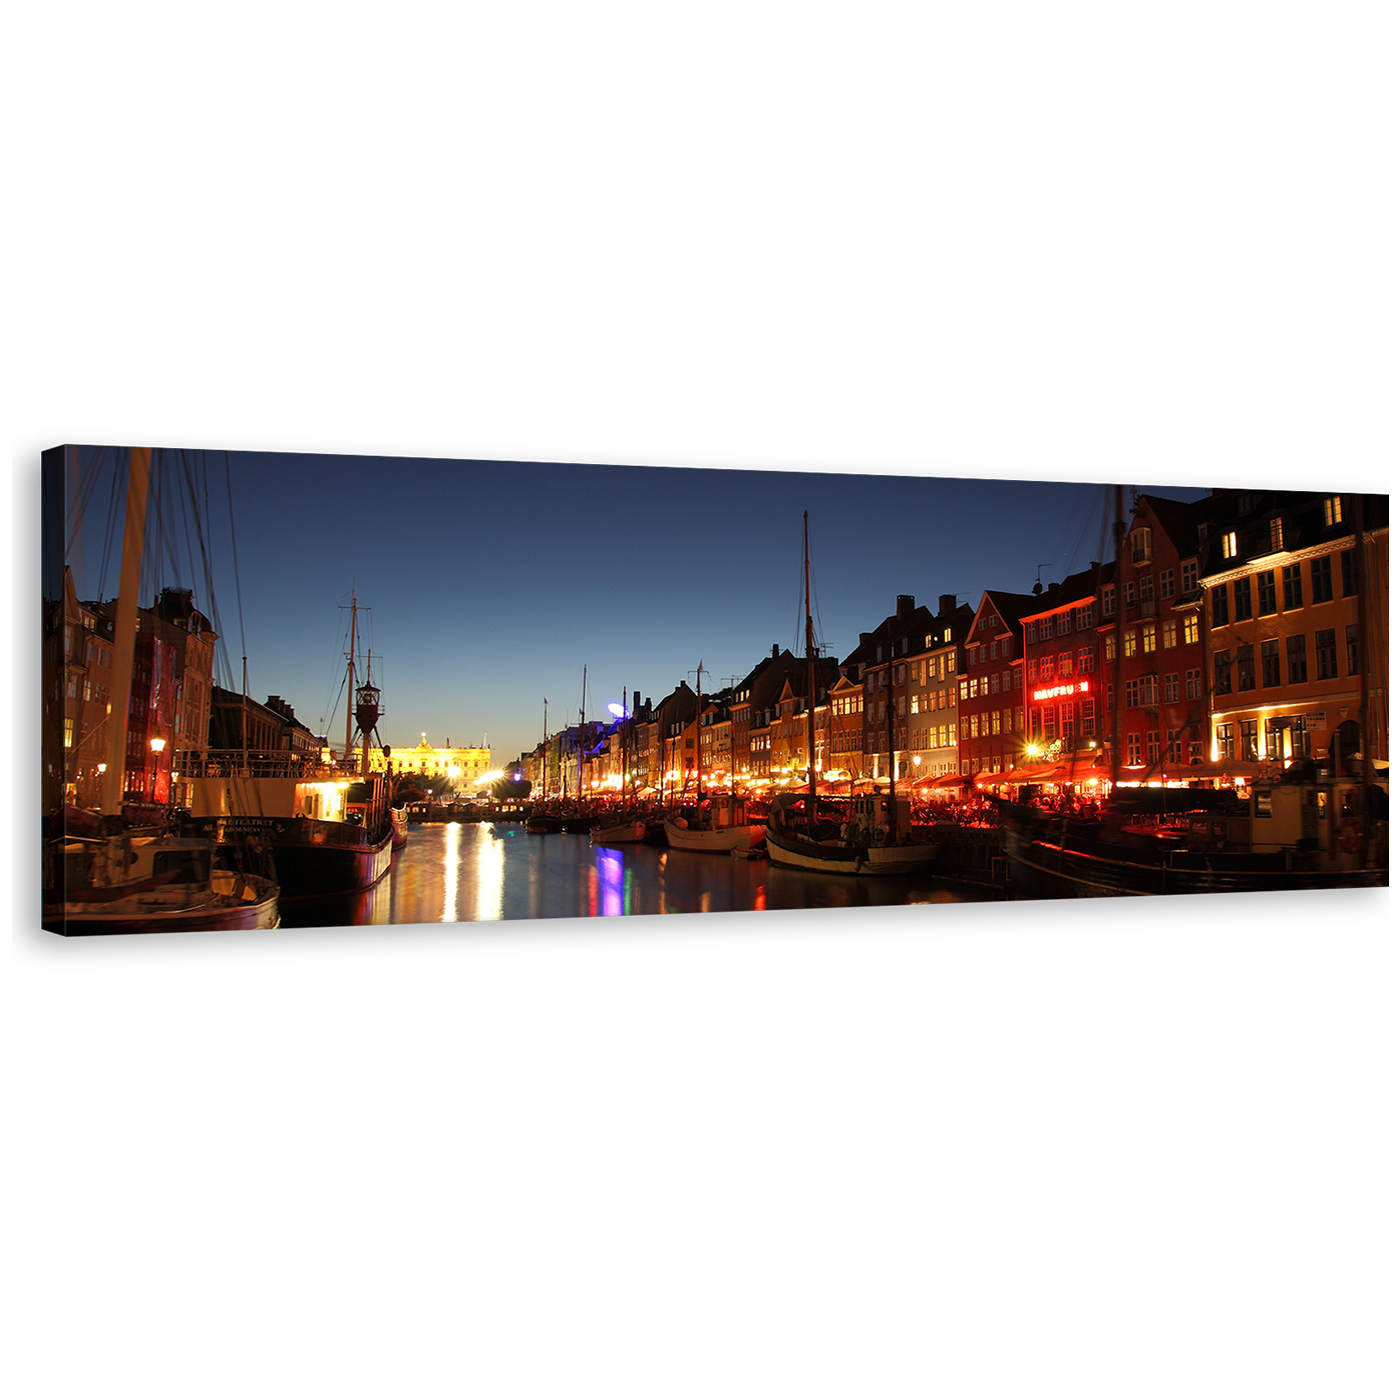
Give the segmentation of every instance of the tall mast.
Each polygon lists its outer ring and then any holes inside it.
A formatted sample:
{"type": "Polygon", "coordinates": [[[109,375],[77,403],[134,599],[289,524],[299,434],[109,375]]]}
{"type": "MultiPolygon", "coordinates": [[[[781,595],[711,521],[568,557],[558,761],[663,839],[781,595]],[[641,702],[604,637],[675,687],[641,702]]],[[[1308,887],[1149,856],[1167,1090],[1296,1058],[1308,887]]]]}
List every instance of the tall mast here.
{"type": "Polygon", "coordinates": [[[583,668],[583,693],[581,699],[579,736],[578,741],[578,781],[577,788],[579,801],[582,802],[583,790],[583,752],[586,703],[586,662],[583,668]]]}
{"type": "MultiPolygon", "coordinates": [[[[1370,788],[1373,783],[1370,702],[1369,609],[1368,605],[1369,569],[1365,553],[1366,543],[1363,513],[1364,497],[1358,493],[1350,498],[1355,519],[1355,552],[1354,583],[1356,594],[1359,701],[1358,713],[1361,743],[1359,816],[1362,834],[1361,865],[1366,865],[1372,826],[1370,819],[1370,788]]],[[[1334,777],[1340,777],[1340,762],[1334,765],[1334,777]]]]}
{"type": "Polygon", "coordinates": [[[804,598],[805,620],[805,657],[807,664],[806,752],[808,779],[808,830],[816,824],[817,783],[815,761],[815,712],[816,690],[815,664],[816,652],[810,598],[809,514],[804,510],[804,598]]]}
{"type": "Polygon", "coordinates": [[[138,595],[152,452],[149,447],[130,450],[128,489],[124,520],[122,559],[114,632],[113,659],[113,689],[107,739],[107,764],[102,783],[102,813],[110,815],[120,813],[127,766],[126,750],[138,612],[138,595]]]}
{"type": "Polygon", "coordinates": [[[887,738],[889,786],[887,804],[887,827],[892,845],[895,837],[895,763],[894,718],[895,704],[893,675],[894,671],[894,634],[892,629],[889,639],[889,655],[887,659],[887,738]]]}
{"type": "MultiPolygon", "coordinates": [[[[1123,489],[1121,484],[1115,487],[1115,517],[1114,524],[1115,654],[1112,685],[1113,701],[1111,708],[1111,777],[1113,787],[1116,791],[1122,764],[1122,739],[1123,689],[1122,685],[1124,633],[1124,587],[1123,546],[1126,529],[1123,513],[1123,489]]],[[[1202,691],[1204,697],[1206,692],[1203,684],[1202,691]]]]}
{"type": "MultiPolygon", "coordinates": [[[[547,755],[548,741],[548,699],[543,697],[543,723],[540,774],[540,794],[541,800],[548,800],[548,759],[547,755]]],[[[483,737],[483,749],[485,745],[483,737]]]]}
{"type": "Polygon", "coordinates": [[[354,661],[356,642],[357,601],[352,589],[350,649],[348,653],[346,735],[344,758],[347,764],[350,762],[353,738],[353,730],[352,726],[354,701],[354,661]]]}

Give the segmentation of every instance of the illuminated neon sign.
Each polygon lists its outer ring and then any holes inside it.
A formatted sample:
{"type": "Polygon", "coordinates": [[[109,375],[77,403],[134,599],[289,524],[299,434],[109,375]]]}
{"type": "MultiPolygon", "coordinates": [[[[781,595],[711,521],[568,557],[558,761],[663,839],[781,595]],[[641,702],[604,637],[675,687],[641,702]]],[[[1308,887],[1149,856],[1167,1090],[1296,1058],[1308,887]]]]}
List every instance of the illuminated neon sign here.
{"type": "Polygon", "coordinates": [[[1032,698],[1037,701],[1045,700],[1063,696],[1070,696],[1089,691],[1089,681],[1079,681],[1081,682],[1039,689],[1033,692],[1032,698]]]}

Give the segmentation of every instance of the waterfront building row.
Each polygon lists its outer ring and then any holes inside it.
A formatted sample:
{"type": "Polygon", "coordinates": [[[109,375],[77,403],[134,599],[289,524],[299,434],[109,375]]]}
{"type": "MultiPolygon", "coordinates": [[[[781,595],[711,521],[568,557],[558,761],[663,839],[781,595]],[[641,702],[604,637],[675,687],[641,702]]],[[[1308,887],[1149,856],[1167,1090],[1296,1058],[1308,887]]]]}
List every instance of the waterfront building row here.
{"type": "MultiPolygon", "coordinates": [[[[818,779],[835,784],[888,780],[923,788],[995,787],[1048,773],[1093,787],[1117,769],[1130,782],[1252,775],[1251,765],[1278,768],[1306,759],[1340,766],[1364,752],[1388,765],[1388,497],[1221,490],[1190,505],[1143,493],[1125,504],[1110,557],[1058,583],[1022,595],[987,589],[974,607],[942,594],[936,613],[906,595],[842,662],[820,657],[812,724],[818,779]]],[[[559,740],[566,762],[548,758],[552,739],[516,763],[544,792],[681,791],[687,786],[761,786],[806,781],[807,662],[775,647],[743,680],[703,699],[696,725],[697,694],[684,682],[657,705],[636,695],[628,719],[559,740]]]]}

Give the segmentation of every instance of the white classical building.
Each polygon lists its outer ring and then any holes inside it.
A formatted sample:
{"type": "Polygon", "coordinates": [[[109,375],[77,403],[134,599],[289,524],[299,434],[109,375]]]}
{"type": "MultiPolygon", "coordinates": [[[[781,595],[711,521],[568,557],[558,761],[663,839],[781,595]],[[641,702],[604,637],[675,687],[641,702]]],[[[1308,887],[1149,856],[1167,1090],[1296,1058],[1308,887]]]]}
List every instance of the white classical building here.
{"type": "Polygon", "coordinates": [[[371,748],[371,768],[381,771],[388,767],[399,773],[420,773],[426,776],[451,779],[455,788],[466,795],[475,792],[486,774],[492,771],[491,750],[485,747],[469,747],[431,746],[423,734],[419,745],[411,749],[392,747],[387,759],[381,749],[371,748]]]}

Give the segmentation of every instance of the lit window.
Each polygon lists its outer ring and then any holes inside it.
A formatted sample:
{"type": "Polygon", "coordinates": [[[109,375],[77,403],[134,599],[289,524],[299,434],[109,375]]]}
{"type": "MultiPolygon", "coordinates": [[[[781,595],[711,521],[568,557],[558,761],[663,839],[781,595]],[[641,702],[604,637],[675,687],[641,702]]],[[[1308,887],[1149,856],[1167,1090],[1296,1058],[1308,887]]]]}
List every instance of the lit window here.
{"type": "Polygon", "coordinates": [[[1341,496],[1331,496],[1324,499],[1324,522],[1326,526],[1334,526],[1340,524],[1342,519],[1341,496]]]}
{"type": "Polygon", "coordinates": [[[1227,559],[1237,557],[1238,551],[1237,536],[1235,532],[1229,532],[1223,536],[1222,543],[1223,557],[1227,559]]]}
{"type": "Polygon", "coordinates": [[[1280,552],[1283,548],[1283,523],[1281,517],[1273,517],[1270,521],[1270,552],[1280,552]]]}

